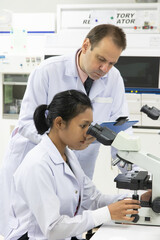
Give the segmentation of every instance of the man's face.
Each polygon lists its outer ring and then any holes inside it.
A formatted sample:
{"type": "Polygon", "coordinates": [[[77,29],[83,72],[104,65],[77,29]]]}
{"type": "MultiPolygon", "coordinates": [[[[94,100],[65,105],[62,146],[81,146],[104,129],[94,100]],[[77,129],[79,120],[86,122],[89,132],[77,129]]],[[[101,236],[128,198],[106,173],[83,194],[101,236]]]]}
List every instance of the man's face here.
{"type": "Polygon", "coordinates": [[[85,39],[82,46],[82,51],[80,57],[80,61],[79,61],[81,69],[94,80],[96,80],[108,73],[112,66],[117,62],[120,55],[123,49],[115,45],[110,37],[104,37],[91,51],[91,46],[90,42],[88,38],[85,39]]]}

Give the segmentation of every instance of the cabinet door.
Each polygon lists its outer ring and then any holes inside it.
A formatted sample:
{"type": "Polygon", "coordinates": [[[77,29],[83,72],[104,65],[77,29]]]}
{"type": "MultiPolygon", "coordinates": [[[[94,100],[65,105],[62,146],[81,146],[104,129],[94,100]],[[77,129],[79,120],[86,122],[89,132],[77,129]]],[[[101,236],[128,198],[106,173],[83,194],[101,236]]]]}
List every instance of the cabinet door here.
{"type": "Polygon", "coordinates": [[[128,105],[129,112],[130,118],[130,120],[137,120],[140,121],[136,124],[138,125],[136,126],[141,125],[141,111],[140,113],[141,105],[141,94],[127,93],[126,92],[126,97],[128,105]]]}
{"type": "Polygon", "coordinates": [[[141,149],[146,152],[150,153],[156,156],[160,157],[160,129],[140,129],[134,128],[133,130],[135,135],[139,136],[141,141],[141,149]]]}
{"type": "Polygon", "coordinates": [[[3,111],[3,118],[13,119],[18,118],[18,115],[20,111],[21,104],[26,88],[28,78],[28,74],[20,74],[8,73],[4,73],[3,75],[2,73],[2,77],[3,89],[2,87],[3,95],[3,105],[2,103],[3,111]]]}

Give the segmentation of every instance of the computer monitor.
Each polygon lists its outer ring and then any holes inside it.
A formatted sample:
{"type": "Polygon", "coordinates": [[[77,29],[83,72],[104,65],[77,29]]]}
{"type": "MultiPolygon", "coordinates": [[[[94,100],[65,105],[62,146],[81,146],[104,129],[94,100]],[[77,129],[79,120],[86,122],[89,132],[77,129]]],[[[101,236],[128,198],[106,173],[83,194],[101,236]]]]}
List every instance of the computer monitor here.
{"type": "Polygon", "coordinates": [[[147,89],[152,88],[156,88],[155,89],[159,87],[159,74],[160,58],[158,57],[153,57],[147,56],[149,57],[129,56],[121,56],[115,66],[120,72],[123,78],[125,87],[128,88],[134,88],[132,89],[139,88],[147,89]]]}

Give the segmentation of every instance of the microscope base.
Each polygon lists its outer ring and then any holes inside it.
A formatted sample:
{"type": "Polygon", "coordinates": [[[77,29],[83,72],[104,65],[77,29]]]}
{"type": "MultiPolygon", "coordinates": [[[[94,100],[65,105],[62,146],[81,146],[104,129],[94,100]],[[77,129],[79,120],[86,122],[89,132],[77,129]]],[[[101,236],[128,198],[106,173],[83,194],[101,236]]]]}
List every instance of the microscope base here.
{"type": "Polygon", "coordinates": [[[124,223],[131,224],[144,225],[159,226],[160,226],[160,214],[153,212],[154,211],[150,208],[146,207],[142,207],[139,211],[138,216],[139,214],[139,219],[137,223],[125,221],[117,222],[116,220],[116,223],[124,223]]]}

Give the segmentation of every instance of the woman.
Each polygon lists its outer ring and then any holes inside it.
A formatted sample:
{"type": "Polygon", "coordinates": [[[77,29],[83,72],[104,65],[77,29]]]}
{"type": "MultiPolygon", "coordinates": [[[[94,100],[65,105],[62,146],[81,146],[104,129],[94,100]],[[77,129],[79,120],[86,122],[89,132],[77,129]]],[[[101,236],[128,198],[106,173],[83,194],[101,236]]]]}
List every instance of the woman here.
{"type": "Polygon", "coordinates": [[[9,223],[11,232],[6,239],[27,239],[27,233],[29,238],[33,240],[41,239],[50,239],[54,240],[59,239],[69,239],[110,220],[126,220],[131,221],[135,218],[125,215],[137,214],[140,207],[139,201],[130,199],[117,201],[126,197],[121,195],[114,196],[102,195],[96,188],[90,179],[83,172],[74,153],[71,149],[81,149],[86,147],[86,132],[93,119],[92,106],[90,100],[84,93],[74,90],[70,90],[56,94],[49,106],[45,105],[41,105],[35,110],[34,117],[35,125],[39,134],[44,135],[40,143],[29,152],[22,163],[19,167],[14,175],[12,187],[12,198],[11,215],[9,223]]]}

